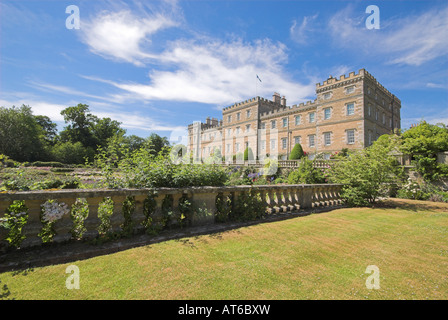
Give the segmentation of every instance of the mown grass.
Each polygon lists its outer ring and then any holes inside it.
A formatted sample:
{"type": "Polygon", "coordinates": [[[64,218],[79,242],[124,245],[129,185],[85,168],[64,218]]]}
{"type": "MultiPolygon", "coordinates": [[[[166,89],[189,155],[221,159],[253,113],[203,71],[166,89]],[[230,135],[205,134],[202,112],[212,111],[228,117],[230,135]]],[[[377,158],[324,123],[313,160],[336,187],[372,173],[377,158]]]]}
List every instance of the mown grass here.
{"type": "Polygon", "coordinates": [[[250,226],[222,233],[174,240],[67,264],[37,268],[23,272],[9,272],[0,274],[0,288],[5,285],[10,294],[7,298],[24,299],[448,299],[448,204],[406,200],[392,200],[377,208],[349,208],[276,222],[250,226]],[[65,285],[67,275],[65,271],[69,264],[78,265],[80,272],[80,290],[68,290],[65,285]],[[366,280],[370,274],[365,273],[368,265],[376,265],[380,271],[380,289],[366,289],[366,280]]]}

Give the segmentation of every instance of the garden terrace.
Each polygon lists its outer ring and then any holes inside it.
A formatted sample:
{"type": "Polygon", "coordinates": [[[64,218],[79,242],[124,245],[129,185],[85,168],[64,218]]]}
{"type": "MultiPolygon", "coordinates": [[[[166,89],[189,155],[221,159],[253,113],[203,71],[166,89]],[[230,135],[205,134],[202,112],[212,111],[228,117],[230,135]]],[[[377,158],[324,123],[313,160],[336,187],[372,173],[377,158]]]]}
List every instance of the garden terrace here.
{"type": "MultiPolygon", "coordinates": [[[[131,226],[132,232],[142,231],[150,226],[170,227],[174,225],[198,225],[229,221],[253,220],[269,214],[294,211],[323,206],[331,206],[341,204],[340,192],[342,184],[311,184],[309,185],[275,185],[169,188],[145,189],[116,189],[56,190],[5,192],[0,193],[0,211],[4,216],[19,200],[24,204],[27,220],[21,231],[25,239],[20,243],[19,248],[38,246],[43,244],[42,231],[48,220],[44,218],[51,203],[55,209],[65,212],[53,225],[53,235],[50,242],[63,242],[74,238],[81,239],[96,238],[101,232],[102,220],[99,213],[106,200],[113,204],[109,207],[110,215],[108,216],[110,231],[121,232],[125,225],[131,226]],[[83,222],[84,231],[80,237],[74,237],[74,203],[83,198],[88,215],[83,222]],[[251,215],[251,213],[258,210],[259,215],[251,215]]],[[[7,248],[8,229],[0,228],[0,247],[7,248]]]]}

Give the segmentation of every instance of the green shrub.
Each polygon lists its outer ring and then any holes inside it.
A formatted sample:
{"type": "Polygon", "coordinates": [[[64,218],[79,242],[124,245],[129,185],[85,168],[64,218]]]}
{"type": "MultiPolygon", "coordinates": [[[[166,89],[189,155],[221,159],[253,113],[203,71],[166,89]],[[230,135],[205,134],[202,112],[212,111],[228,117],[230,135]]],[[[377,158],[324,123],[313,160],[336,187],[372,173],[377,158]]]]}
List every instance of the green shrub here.
{"type": "Polygon", "coordinates": [[[11,246],[15,247],[19,247],[22,242],[25,238],[25,235],[22,234],[22,230],[27,222],[28,218],[28,209],[25,205],[24,201],[15,200],[6,211],[3,217],[0,218],[0,227],[8,230],[6,240],[11,246]]]}
{"type": "Polygon", "coordinates": [[[296,160],[300,159],[304,156],[304,152],[302,147],[300,143],[296,143],[298,144],[295,144],[290,154],[289,159],[292,160],[296,160]]]}
{"type": "Polygon", "coordinates": [[[249,147],[247,147],[244,152],[244,161],[253,160],[255,159],[251,148],[249,147]]]}
{"type": "Polygon", "coordinates": [[[36,161],[31,163],[31,166],[38,167],[57,167],[61,168],[64,167],[64,164],[60,162],[53,162],[55,161],[50,162],[36,161]]]}
{"type": "Polygon", "coordinates": [[[323,170],[321,169],[314,168],[313,161],[309,160],[309,159],[305,157],[301,159],[299,167],[293,171],[290,172],[287,180],[289,184],[311,184],[322,183],[326,182],[323,170]]]}
{"type": "Polygon", "coordinates": [[[260,194],[252,190],[239,195],[235,203],[235,207],[234,211],[230,213],[230,220],[237,221],[250,221],[262,218],[266,215],[266,209],[265,202],[261,198],[260,194]]]}
{"type": "Polygon", "coordinates": [[[345,158],[341,158],[338,162],[332,165],[326,172],[329,176],[331,182],[344,184],[342,189],[341,196],[349,206],[371,206],[380,196],[387,196],[389,191],[389,185],[396,183],[402,179],[403,169],[398,164],[396,158],[389,153],[396,147],[395,141],[392,136],[390,141],[384,141],[380,139],[374,142],[372,146],[364,149],[355,151],[345,158]]]}

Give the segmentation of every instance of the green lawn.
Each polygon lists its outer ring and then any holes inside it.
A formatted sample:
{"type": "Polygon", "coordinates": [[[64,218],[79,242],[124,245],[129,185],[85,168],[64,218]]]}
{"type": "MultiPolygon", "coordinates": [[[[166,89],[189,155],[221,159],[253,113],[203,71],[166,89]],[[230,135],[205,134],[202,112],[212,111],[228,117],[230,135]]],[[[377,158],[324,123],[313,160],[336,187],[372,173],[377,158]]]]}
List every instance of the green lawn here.
{"type": "Polygon", "coordinates": [[[448,299],[448,204],[421,201],[393,200],[378,208],[358,208],[342,209],[277,222],[255,225],[217,234],[174,240],[67,264],[37,268],[23,272],[9,272],[0,274],[0,295],[7,289],[11,293],[7,298],[24,299],[448,299]],[[80,271],[80,290],[68,290],[65,285],[67,275],[64,270],[71,264],[78,266],[80,271]],[[370,276],[365,272],[368,265],[378,266],[380,273],[380,289],[366,289],[366,279],[370,276]]]}

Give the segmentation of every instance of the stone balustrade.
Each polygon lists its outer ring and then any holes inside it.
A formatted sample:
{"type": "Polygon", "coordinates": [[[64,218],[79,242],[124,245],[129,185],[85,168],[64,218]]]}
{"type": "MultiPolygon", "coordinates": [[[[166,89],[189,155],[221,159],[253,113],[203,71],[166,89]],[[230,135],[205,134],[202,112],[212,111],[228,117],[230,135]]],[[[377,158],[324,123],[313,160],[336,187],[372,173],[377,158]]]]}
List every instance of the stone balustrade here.
{"type": "MultiPolygon", "coordinates": [[[[133,201],[133,210],[131,215],[132,225],[135,231],[145,228],[143,223],[150,215],[152,224],[156,225],[162,221],[167,210],[171,213],[171,223],[177,223],[177,217],[181,216],[180,199],[188,199],[193,209],[205,214],[191,216],[190,226],[211,223],[215,223],[215,216],[218,210],[217,199],[226,199],[233,209],[238,198],[247,194],[259,196],[267,214],[293,211],[321,206],[329,206],[341,204],[340,193],[342,185],[338,184],[314,184],[312,185],[271,185],[249,186],[200,187],[178,188],[136,189],[103,189],[73,190],[4,192],[0,193],[0,217],[4,216],[7,208],[16,200],[23,201],[27,209],[28,219],[22,230],[25,240],[21,243],[20,248],[42,245],[42,239],[39,235],[43,227],[42,218],[42,205],[49,200],[53,200],[58,203],[72,209],[77,199],[85,199],[88,210],[88,215],[84,222],[85,233],[82,238],[93,238],[97,236],[101,221],[98,215],[99,207],[104,199],[111,199],[113,204],[110,217],[110,224],[113,231],[120,231],[125,221],[123,203],[129,199],[133,201]],[[145,211],[145,204],[147,199],[152,199],[151,212],[145,211]]],[[[70,240],[72,236],[73,220],[71,215],[67,214],[54,223],[55,236],[52,241],[59,242],[70,240]]],[[[0,247],[8,244],[5,240],[9,232],[0,226],[0,247]]],[[[233,217],[238,216],[238,212],[232,212],[233,217]]]]}

